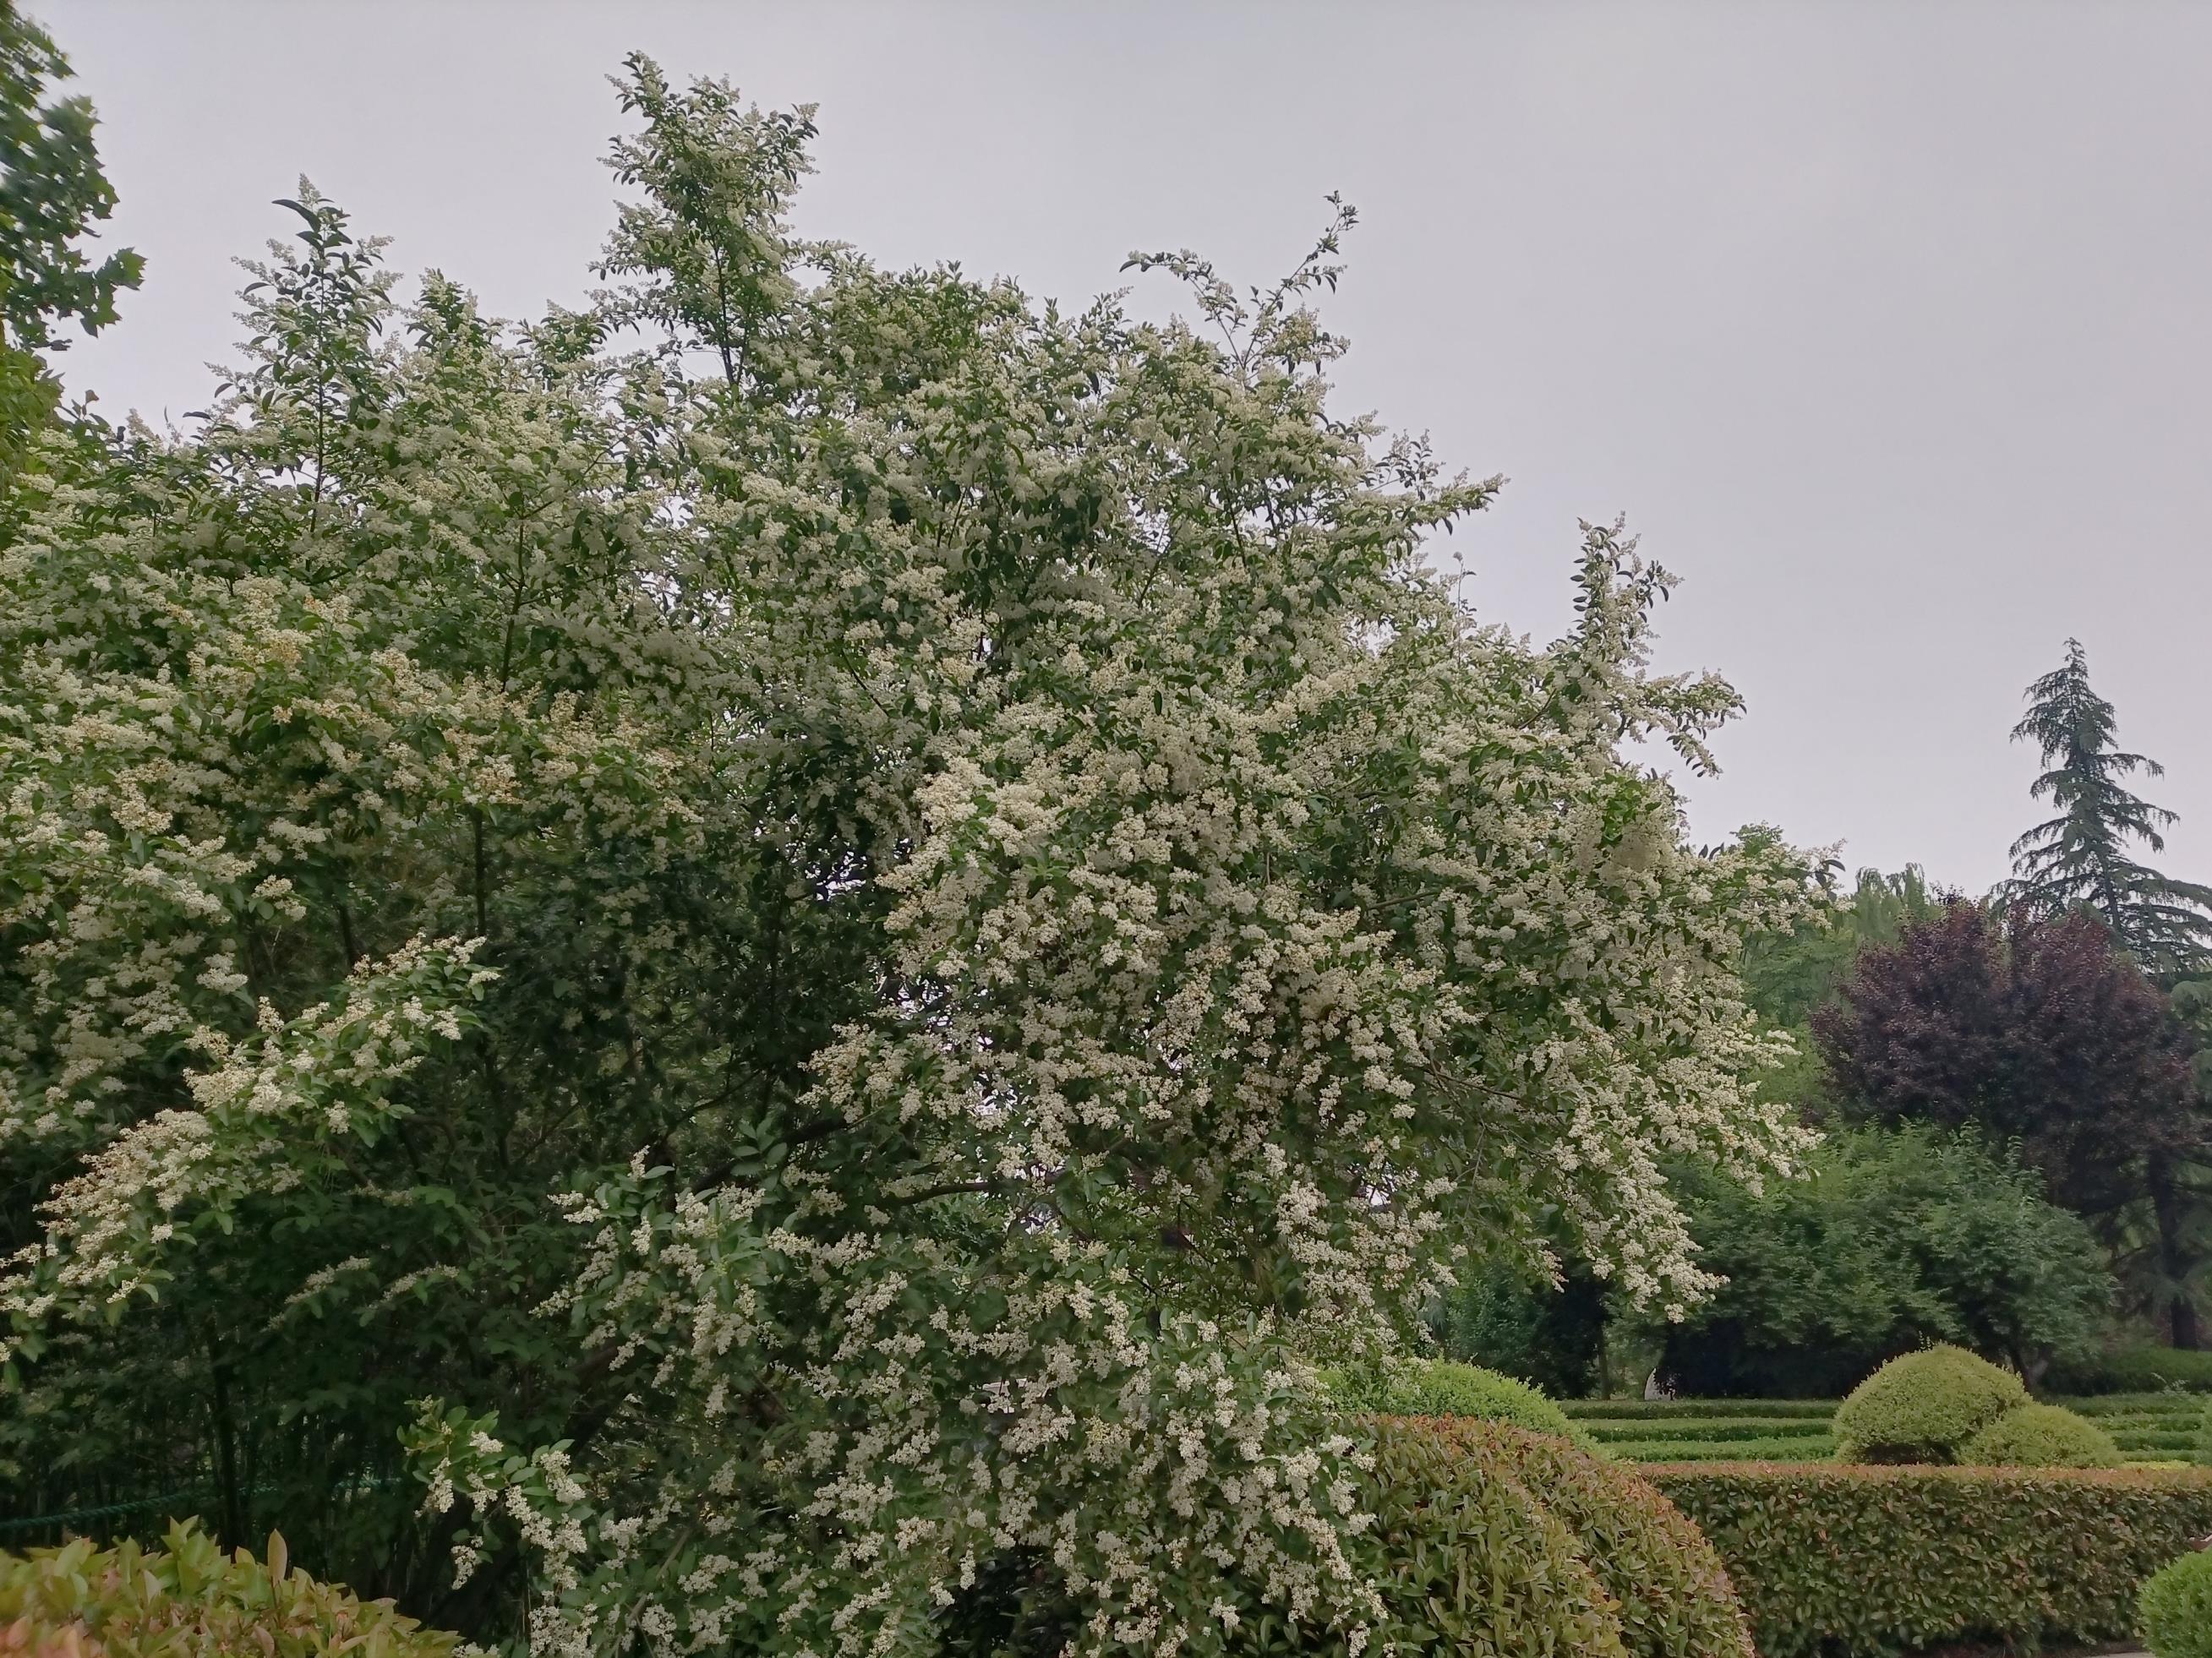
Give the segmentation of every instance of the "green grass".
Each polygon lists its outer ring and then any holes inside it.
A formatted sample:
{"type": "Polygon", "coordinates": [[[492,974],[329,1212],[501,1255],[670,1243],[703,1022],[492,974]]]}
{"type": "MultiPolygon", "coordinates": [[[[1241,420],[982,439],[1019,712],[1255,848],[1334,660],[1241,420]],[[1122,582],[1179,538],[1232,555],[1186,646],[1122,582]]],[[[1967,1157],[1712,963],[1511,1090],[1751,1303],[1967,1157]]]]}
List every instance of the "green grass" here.
{"type": "MultiPolygon", "coordinates": [[[[1680,1400],[1662,1401],[1586,1400],[1561,1401],[1565,1413],[1608,1454],[1624,1461],[1826,1461],[1834,1453],[1831,1424],[1838,1400],[1680,1400]]],[[[2206,1401],[2203,1396],[2172,1392],[2054,1400],[2100,1424],[2130,1460],[2150,1461],[2187,1460],[2193,1455],[2206,1401]]]]}

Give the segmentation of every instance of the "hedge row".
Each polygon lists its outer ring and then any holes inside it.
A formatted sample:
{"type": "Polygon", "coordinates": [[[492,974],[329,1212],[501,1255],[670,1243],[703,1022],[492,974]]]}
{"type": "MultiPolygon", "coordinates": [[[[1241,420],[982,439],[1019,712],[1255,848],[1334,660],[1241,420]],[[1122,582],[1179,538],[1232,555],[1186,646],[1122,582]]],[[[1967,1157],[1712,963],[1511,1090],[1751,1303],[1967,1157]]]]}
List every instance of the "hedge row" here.
{"type": "Polygon", "coordinates": [[[1772,1437],[1746,1441],[1716,1441],[1677,1437],[1601,1442],[1600,1448],[1605,1454],[1626,1461],[1638,1463],[1822,1462],[1832,1456],[1833,1442],[1826,1435],[1813,1437],[1772,1437]]]}
{"type": "Polygon", "coordinates": [[[1671,1464],[1638,1469],[1704,1530],[1726,1564],[1764,1658],[1808,1658],[1841,1649],[1867,1658],[1966,1638],[2030,1649],[2046,1642],[2122,1640],[2133,1634],[2139,1586],[2212,1529],[2212,1473],[2192,1470],[2073,1470],[1774,1464],[1671,1464]]]}
{"type": "Polygon", "coordinates": [[[2100,1419],[2111,1416],[2126,1418],[2195,1420],[2204,1411],[2206,1401],[2201,1395],[2183,1392],[2119,1394],[2094,1396],[2051,1396],[2053,1402],[2064,1404],[2079,1413],[2100,1419]]]}
{"type": "Polygon", "coordinates": [[[1580,1424],[1601,1442],[1662,1438],[1705,1442],[1747,1441],[1765,1438],[1820,1440],[1831,1433],[1827,1424],[1817,1418],[1784,1419],[1737,1417],[1707,1420],[1697,1419],[1661,1423],[1642,1420],[1583,1419],[1580,1424]]]}
{"type": "Polygon", "coordinates": [[[2043,1377],[2042,1387],[2054,1394],[2091,1395],[2185,1390],[2196,1393],[2212,1393],[2212,1351],[2179,1351],[2160,1346],[2137,1346],[2101,1354],[2087,1359],[2056,1362],[2043,1377]]]}
{"type": "Polygon", "coordinates": [[[1663,1422],[1680,1418],[1698,1419],[1729,1417],[1800,1418],[1825,1420],[1833,1416],[1838,1402],[1834,1400],[1684,1399],[1661,1400],[1583,1400],[1559,1401],[1563,1412],[1572,1419],[1596,1418],[1663,1422]]]}

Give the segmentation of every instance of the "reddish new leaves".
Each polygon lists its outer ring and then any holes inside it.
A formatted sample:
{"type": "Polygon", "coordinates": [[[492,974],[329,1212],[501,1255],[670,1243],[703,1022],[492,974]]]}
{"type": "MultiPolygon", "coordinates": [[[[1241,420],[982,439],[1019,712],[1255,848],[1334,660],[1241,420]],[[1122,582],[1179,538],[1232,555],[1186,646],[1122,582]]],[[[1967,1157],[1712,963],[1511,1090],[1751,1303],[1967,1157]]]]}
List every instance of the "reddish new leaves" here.
{"type": "Polygon", "coordinates": [[[1954,902],[1938,916],[1907,926],[1894,944],[1864,951],[1834,1001],[1814,1015],[1814,1036],[1835,1090],[1852,1110],[1881,1121],[1917,1120],[1981,1129],[2020,1141],[2026,1155],[2048,1175],[2058,1199],[2088,1213],[2109,1213],[2141,1193],[2146,1158],[2200,1150],[2205,1130],[2189,1083],[2187,1038],[2162,994],[2115,945],[2101,922],[2080,912],[2028,921],[1966,902],[1954,902]]]}

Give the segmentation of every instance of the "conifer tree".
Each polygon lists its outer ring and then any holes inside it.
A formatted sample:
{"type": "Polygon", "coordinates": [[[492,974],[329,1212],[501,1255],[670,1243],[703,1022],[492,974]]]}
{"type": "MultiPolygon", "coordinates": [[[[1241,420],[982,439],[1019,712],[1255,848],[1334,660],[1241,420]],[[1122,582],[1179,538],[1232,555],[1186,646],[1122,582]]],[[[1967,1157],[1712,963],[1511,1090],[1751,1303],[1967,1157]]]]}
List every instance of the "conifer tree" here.
{"type": "Polygon", "coordinates": [[[2178,816],[2130,793],[2124,782],[2139,769],[2155,778],[2164,768],[2145,756],[2117,749],[2115,709],[2090,686],[2084,647],[2069,638],[2065,664],[2029,686],[2030,709],[2012,732],[2013,739],[2035,742],[2048,768],[2031,787],[2032,797],[2051,801],[2057,815],[2024,833],[2011,847],[2015,878],[2003,890],[2010,902],[2039,915],[2084,908],[2102,918],[2124,948],[2153,975],[2168,980],[2203,966],[2212,957],[2212,887],[2175,880],[2130,856],[2130,843],[2139,841],[2154,853],[2164,850],[2163,831],[2178,816]]]}

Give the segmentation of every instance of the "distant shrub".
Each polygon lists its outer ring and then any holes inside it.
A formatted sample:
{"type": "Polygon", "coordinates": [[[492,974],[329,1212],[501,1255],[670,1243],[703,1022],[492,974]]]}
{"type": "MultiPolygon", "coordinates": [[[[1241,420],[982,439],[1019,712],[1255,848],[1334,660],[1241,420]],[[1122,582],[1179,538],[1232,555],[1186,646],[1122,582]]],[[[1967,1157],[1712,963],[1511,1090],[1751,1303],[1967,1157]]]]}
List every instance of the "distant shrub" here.
{"type": "Polygon", "coordinates": [[[2186,1554],[2161,1569],[2143,1584],[2139,1601],[2140,1634],[2155,1658],[2212,1658],[2212,1552],[2197,1552],[2186,1554]]]}
{"type": "Polygon", "coordinates": [[[0,1558],[0,1654],[44,1658],[286,1658],[356,1652],[367,1658],[451,1658],[459,1638],[398,1614],[389,1601],[362,1602],[343,1588],[288,1569],[283,1538],[272,1535],[265,1564],[244,1550],[228,1556],[191,1521],[173,1525],[158,1551],[128,1542],[99,1551],[88,1540],[0,1558]]]}
{"type": "Polygon", "coordinates": [[[2008,1412],[2030,1402],[2021,1378],[1960,1348],[1942,1344],[1888,1362],[1856,1387],[1837,1411],[1834,1425],[1838,1459],[1847,1462],[1946,1463],[1955,1461],[1960,1446],[2008,1412]]]}
{"type": "Polygon", "coordinates": [[[1957,1461],[1965,1465],[2037,1468],[2119,1467],[2125,1461],[2112,1436],[2083,1417],[2054,1404],[2029,1404],[2014,1408],[1970,1437],[1958,1450],[1957,1461]]]}
{"type": "Polygon", "coordinates": [[[2199,1464],[2212,1465],[2212,1401],[2208,1401],[2203,1410],[2197,1431],[2193,1450],[2193,1460],[2199,1464]]]}
{"type": "Polygon", "coordinates": [[[1407,1365],[1389,1375],[1370,1371],[1332,1373],[1328,1379],[1332,1394],[1345,1408],[1369,1414],[1408,1417],[1454,1417],[1501,1423],[1536,1433],[1553,1435],[1589,1447],[1589,1437],[1568,1418],[1558,1404],[1530,1384],[1484,1368],[1447,1361],[1426,1361],[1407,1365]]]}

